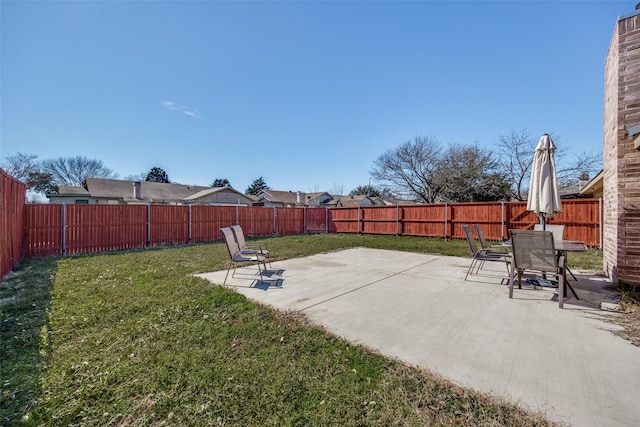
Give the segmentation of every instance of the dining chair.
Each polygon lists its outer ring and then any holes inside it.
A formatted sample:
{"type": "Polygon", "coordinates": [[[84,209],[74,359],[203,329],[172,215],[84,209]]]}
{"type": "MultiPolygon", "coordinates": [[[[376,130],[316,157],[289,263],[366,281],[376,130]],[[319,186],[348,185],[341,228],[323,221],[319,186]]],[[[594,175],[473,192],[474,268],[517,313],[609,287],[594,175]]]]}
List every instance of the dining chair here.
{"type": "Polygon", "coordinates": [[[483,250],[486,254],[491,254],[503,256],[507,255],[507,251],[505,247],[493,245],[489,245],[486,239],[482,228],[480,224],[474,224],[473,226],[476,231],[480,245],[483,250]]]}
{"type": "MultiPolygon", "coordinates": [[[[225,284],[231,267],[233,267],[232,279],[236,276],[237,265],[245,264],[257,264],[261,282],[265,281],[263,276],[267,274],[267,270],[264,256],[258,255],[247,256],[242,254],[235,239],[231,228],[226,227],[220,229],[224,237],[230,258],[230,262],[225,277],[223,284],[225,284]]],[[[244,275],[249,275],[253,280],[257,280],[255,274],[249,274],[237,273],[244,275]]]]}
{"type": "Polygon", "coordinates": [[[242,255],[259,255],[264,256],[270,267],[271,267],[270,251],[266,248],[263,248],[259,245],[249,246],[246,241],[243,230],[240,225],[234,225],[230,227],[232,230],[239,249],[242,255]]]}
{"type": "Polygon", "coordinates": [[[474,267],[477,273],[483,266],[485,262],[504,262],[508,273],[509,273],[509,265],[510,255],[506,253],[500,255],[494,254],[487,254],[482,248],[478,248],[476,243],[470,226],[463,224],[462,229],[466,236],[470,251],[472,256],[472,260],[465,277],[465,282],[467,279],[469,274],[473,274],[474,267]]]}
{"type": "Polygon", "coordinates": [[[511,270],[509,274],[509,298],[513,298],[513,289],[514,281],[518,280],[518,287],[521,288],[521,277],[523,272],[530,271],[546,276],[550,275],[556,277],[558,284],[558,295],[559,307],[563,308],[566,278],[565,260],[564,256],[557,256],[552,232],[548,231],[526,230],[509,230],[511,239],[512,254],[511,270]]]}

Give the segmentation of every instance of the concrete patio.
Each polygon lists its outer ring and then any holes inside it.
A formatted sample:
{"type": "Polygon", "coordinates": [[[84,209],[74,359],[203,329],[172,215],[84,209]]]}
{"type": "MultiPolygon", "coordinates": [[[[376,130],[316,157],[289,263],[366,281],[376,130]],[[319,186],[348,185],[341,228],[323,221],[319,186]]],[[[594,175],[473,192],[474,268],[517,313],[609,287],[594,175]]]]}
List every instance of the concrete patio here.
{"type": "MultiPolygon", "coordinates": [[[[576,274],[580,282],[571,281],[581,300],[566,298],[563,310],[559,309],[552,288],[534,290],[529,287],[514,290],[514,299],[508,299],[508,287],[499,283],[507,274],[504,264],[490,263],[476,275],[463,280],[471,259],[362,248],[357,248],[272,263],[271,271],[278,272],[263,283],[244,278],[229,279],[226,284],[251,299],[280,309],[300,311],[314,322],[353,342],[360,343],[387,355],[435,372],[460,385],[500,396],[523,406],[544,412],[552,419],[576,426],[623,426],[640,425],[640,406],[636,403],[640,388],[640,349],[614,334],[618,327],[606,319],[616,314],[600,309],[616,301],[604,288],[608,283],[605,278],[576,274]]],[[[215,283],[222,285],[226,270],[199,275],[215,283]]]]}

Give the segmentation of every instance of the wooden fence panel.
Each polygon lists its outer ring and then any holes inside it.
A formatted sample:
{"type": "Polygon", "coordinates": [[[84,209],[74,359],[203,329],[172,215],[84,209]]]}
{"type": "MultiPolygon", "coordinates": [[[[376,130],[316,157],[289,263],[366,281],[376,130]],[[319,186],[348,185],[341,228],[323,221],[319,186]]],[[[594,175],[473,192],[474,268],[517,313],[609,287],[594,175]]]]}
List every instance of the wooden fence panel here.
{"type": "Polygon", "coordinates": [[[398,215],[398,208],[395,206],[385,207],[371,207],[361,208],[361,223],[360,232],[367,234],[395,235],[398,231],[398,223],[397,219],[398,215]]]}
{"type": "Polygon", "coordinates": [[[304,233],[304,224],[306,209],[286,208],[275,208],[275,234],[279,235],[302,234],[304,233]]]}
{"type": "Polygon", "coordinates": [[[66,208],[64,254],[74,254],[91,253],[140,248],[144,248],[147,244],[147,206],[141,205],[81,205],[72,204],[63,206],[63,212],[66,208]]]}
{"type": "Polygon", "coordinates": [[[150,205],[149,207],[150,235],[149,243],[151,246],[162,245],[172,245],[189,243],[189,206],[150,205]]]}
{"type": "MultiPolygon", "coordinates": [[[[564,239],[569,240],[579,240],[584,242],[588,247],[597,247],[601,245],[600,232],[600,215],[601,206],[599,200],[595,199],[574,199],[572,200],[562,200],[562,206],[563,212],[547,220],[547,224],[554,224],[565,225],[564,235],[564,239]]],[[[532,212],[526,210],[527,202],[514,202],[505,204],[506,214],[508,218],[505,228],[520,229],[533,229],[535,225],[540,222],[539,218],[532,212]]]]}
{"type": "Polygon", "coordinates": [[[305,232],[314,234],[327,232],[328,208],[306,208],[306,227],[305,232]]]}
{"type": "Polygon", "coordinates": [[[23,226],[24,210],[26,194],[26,185],[18,180],[8,175],[4,171],[0,170],[0,279],[15,268],[21,259],[23,243],[23,226]]]}
{"type": "Polygon", "coordinates": [[[503,204],[499,202],[489,202],[485,203],[457,203],[451,205],[451,228],[452,230],[451,237],[463,239],[466,238],[461,225],[467,225],[480,224],[487,239],[496,241],[507,239],[508,233],[507,228],[503,222],[503,204]]]}
{"type": "Polygon", "coordinates": [[[63,221],[62,214],[63,206],[56,204],[24,204],[23,225],[24,229],[23,238],[23,253],[22,255],[24,259],[62,255],[62,249],[63,221]]]}
{"type": "Polygon", "coordinates": [[[334,208],[329,210],[329,232],[334,233],[359,233],[359,223],[358,216],[360,212],[359,208],[355,207],[348,207],[344,208],[334,208]]]}
{"type": "Polygon", "coordinates": [[[191,241],[195,243],[202,242],[218,241],[224,239],[219,229],[236,224],[236,206],[192,206],[191,219],[192,228],[191,235],[191,241]]]}
{"type": "Polygon", "coordinates": [[[447,212],[446,205],[442,204],[435,204],[431,205],[400,206],[400,235],[432,237],[444,237],[450,233],[446,229],[447,223],[447,212]]]}
{"type": "Polygon", "coordinates": [[[253,207],[243,206],[238,206],[238,223],[243,229],[244,234],[248,237],[263,236],[269,236],[275,234],[275,229],[274,220],[275,212],[274,208],[253,207]]]}

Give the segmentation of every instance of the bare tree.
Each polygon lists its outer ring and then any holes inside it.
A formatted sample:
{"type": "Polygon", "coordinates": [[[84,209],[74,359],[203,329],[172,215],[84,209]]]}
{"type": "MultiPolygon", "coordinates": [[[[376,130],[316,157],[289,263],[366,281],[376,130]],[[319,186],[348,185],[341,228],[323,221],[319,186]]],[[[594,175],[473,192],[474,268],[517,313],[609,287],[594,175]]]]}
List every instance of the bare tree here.
{"type": "MultiPolygon", "coordinates": [[[[534,153],[537,142],[526,129],[517,131],[513,130],[507,135],[500,135],[498,146],[496,151],[500,158],[501,172],[506,176],[511,187],[511,198],[518,200],[526,200],[528,191],[534,153]]],[[[573,186],[577,183],[580,176],[586,175],[593,176],[602,168],[602,156],[598,153],[584,152],[570,156],[568,147],[558,144],[560,138],[552,137],[557,147],[554,158],[556,165],[558,185],[561,190],[573,186]]]]}
{"type": "Polygon", "coordinates": [[[435,173],[438,169],[442,153],[442,147],[439,141],[432,138],[416,136],[414,140],[403,143],[395,149],[389,150],[376,159],[370,173],[374,179],[389,186],[394,193],[401,194],[410,193],[422,201],[429,203],[435,202],[442,191],[441,185],[436,179],[435,173]]]}
{"type": "Polygon", "coordinates": [[[344,186],[345,185],[341,184],[334,183],[331,190],[330,189],[330,194],[335,195],[344,195],[344,186]]]}
{"type": "Polygon", "coordinates": [[[71,186],[83,186],[85,179],[89,177],[96,178],[115,179],[118,175],[104,165],[102,161],[88,158],[83,156],[77,156],[73,157],[63,157],[45,160],[41,162],[42,171],[50,175],[53,183],[58,186],[62,185],[71,186]]]}
{"type": "Polygon", "coordinates": [[[557,175],[558,185],[560,189],[574,187],[581,177],[594,177],[602,168],[602,154],[593,152],[584,151],[572,155],[571,159],[567,159],[568,155],[561,153],[560,159],[556,161],[557,165],[557,175]]]}
{"type": "Polygon", "coordinates": [[[500,135],[498,145],[496,150],[499,156],[502,170],[502,173],[506,176],[511,188],[511,198],[518,200],[525,200],[528,189],[528,185],[536,142],[532,137],[530,132],[524,128],[520,130],[511,130],[509,135],[500,135]]]}
{"type": "Polygon", "coordinates": [[[37,155],[26,154],[18,152],[17,154],[8,156],[7,157],[3,167],[8,174],[20,180],[25,183],[27,189],[33,192],[40,193],[45,193],[55,191],[57,186],[52,183],[51,175],[41,170],[41,166],[37,160],[37,155]]]}
{"type": "Polygon", "coordinates": [[[125,180],[134,181],[145,181],[146,178],[148,174],[148,172],[139,172],[141,173],[129,175],[124,177],[125,180]]]}
{"type": "Polygon", "coordinates": [[[442,198],[448,201],[467,202],[504,200],[510,197],[510,187],[507,177],[499,171],[499,164],[491,150],[482,149],[476,145],[451,144],[445,152],[436,175],[443,188],[442,198]]]}

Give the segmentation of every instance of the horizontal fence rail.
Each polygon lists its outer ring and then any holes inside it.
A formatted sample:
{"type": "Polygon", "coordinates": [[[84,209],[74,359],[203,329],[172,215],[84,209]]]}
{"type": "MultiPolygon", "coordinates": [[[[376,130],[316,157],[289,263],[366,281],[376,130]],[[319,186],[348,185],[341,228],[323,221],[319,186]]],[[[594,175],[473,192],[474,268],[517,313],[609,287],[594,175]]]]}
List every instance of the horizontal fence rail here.
{"type": "MultiPolygon", "coordinates": [[[[500,241],[508,238],[508,229],[532,229],[539,220],[534,213],[526,211],[526,202],[488,202],[484,203],[452,203],[421,205],[404,205],[377,207],[331,208],[277,208],[230,206],[108,205],[24,204],[22,243],[22,255],[24,259],[48,256],[92,253],[159,246],[221,241],[220,228],[240,224],[249,237],[317,233],[381,234],[403,236],[437,237],[447,239],[463,239],[462,224],[481,224],[488,240],[500,241]]],[[[584,241],[589,247],[599,247],[601,243],[602,202],[596,199],[563,200],[563,212],[549,220],[549,224],[565,224],[565,239],[584,241]]]]}

